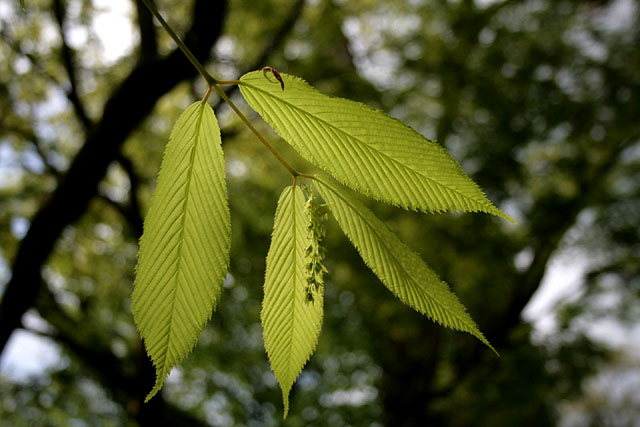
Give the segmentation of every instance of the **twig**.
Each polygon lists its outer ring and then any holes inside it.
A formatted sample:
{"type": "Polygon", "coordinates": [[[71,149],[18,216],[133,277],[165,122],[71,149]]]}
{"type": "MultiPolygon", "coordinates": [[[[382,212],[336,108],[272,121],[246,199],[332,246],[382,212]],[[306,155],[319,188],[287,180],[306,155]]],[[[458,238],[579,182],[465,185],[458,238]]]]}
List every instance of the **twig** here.
{"type": "Polygon", "coordinates": [[[77,116],[83,127],[86,131],[90,127],[91,123],[83,108],[77,93],[72,90],[65,87],[66,85],[53,75],[46,70],[39,57],[30,53],[23,51],[19,43],[16,42],[4,29],[8,27],[5,21],[0,21],[0,35],[7,45],[11,48],[13,52],[26,58],[37,71],[37,72],[62,90],[73,106],[77,116]]]}
{"type": "Polygon", "coordinates": [[[92,126],[92,122],[89,118],[82,102],[79,96],[77,81],[75,62],[75,55],[73,50],[67,43],[65,32],[66,27],[65,22],[66,10],[63,4],[62,0],[53,0],[53,13],[58,26],[61,39],[62,47],[61,51],[62,61],[69,80],[69,88],[66,92],[67,96],[74,108],[76,115],[86,131],[92,126]]]}
{"type": "Polygon", "coordinates": [[[163,18],[151,0],[142,0],[145,5],[160,23],[168,34],[171,36],[180,49],[209,85],[213,85],[217,83],[217,79],[214,78],[196,58],[191,51],[163,18]]]}
{"type": "Polygon", "coordinates": [[[138,238],[141,237],[143,229],[143,216],[138,198],[139,178],[136,172],[133,164],[130,159],[121,153],[117,158],[117,160],[127,175],[129,179],[130,186],[129,191],[129,205],[127,210],[128,212],[127,218],[138,238]]]}
{"type": "Polygon", "coordinates": [[[135,0],[138,20],[138,25],[140,36],[140,44],[139,59],[142,63],[150,59],[156,58],[158,54],[158,50],[157,39],[153,22],[153,16],[141,0],[135,0]]]}
{"type": "Polygon", "coordinates": [[[19,127],[5,124],[0,124],[1,128],[7,132],[19,135],[31,143],[39,157],[43,163],[47,172],[54,176],[58,181],[62,176],[62,172],[56,168],[53,164],[49,162],[47,155],[42,148],[43,144],[39,137],[31,130],[27,130],[19,127]]]}
{"type": "Polygon", "coordinates": [[[289,172],[295,180],[296,177],[303,175],[294,170],[259,132],[237,107],[226,94],[218,85],[214,85],[214,89],[218,94],[232,109],[251,131],[260,141],[276,158],[289,172]]]}
{"type": "MultiPolygon", "coordinates": [[[[291,31],[304,10],[305,0],[297,0],[295,4],[290,8],[286,17],[276,31],[262,52],[248,68],[241,73],[259,69],[265,64],[273,53],[280,47],[291,31]]],[[[238,89],[236,80],[230,81],[219,81],[218,85],[225,85],[229,84],[233,86],[224,92],[231,98],[238,89]]],[[[220,106],[220,101],[212,107],[216,110],[220,106]]]]}

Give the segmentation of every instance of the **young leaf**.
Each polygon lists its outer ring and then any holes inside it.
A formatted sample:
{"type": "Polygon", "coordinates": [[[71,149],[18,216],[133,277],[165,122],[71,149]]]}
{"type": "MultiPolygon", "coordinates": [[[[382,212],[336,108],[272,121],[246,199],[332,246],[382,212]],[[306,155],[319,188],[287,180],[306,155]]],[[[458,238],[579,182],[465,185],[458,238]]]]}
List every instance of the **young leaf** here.
{"type": "Polygon", "coordinates": [[[319,192],[326,202],[329,209],[346,235],[359,252],[367,266],[374,272],[387,288],[406,304],[444,326],[471,334],[495,351],[483,335],[457,298],[443,281],[424,263],[422,259],[407,246],[393,233],[367,208],[335,184],[325,179],[317,178],[314,182],[319,192]]]}
{"type": "Polygon", "coordinates": [[[437,212],[447,210],[480,211],[511,219],[490,203],[480,189],[463,171],[459,164],[438,144],[425,138],[401,122],[363,104],[344,99],[328,97],[317,91],[300,78],[281,73],[285,89],[268,73],[258,71],[242,75],[239,87],[246,101],[290,144],[307,160],[327,171],[342,183],[373,198],[399,206],[429,212],[437,212]]]}
{"type": "Polygon", "coordinates": [[[304,251],[309,245],[306,228],[308,220],[305,210],[305,199],[302,190],[298,186],[286,188],[281,195],[277,206],[271,244],[267,255],[263,305],[261,315],[264,332],[265,347],[274,373],[282,389],[285,419],[289,410],[288,395],[294,382],[316,347],[322,322],[323,310],[323,288],[317,289],[312,302],[307,300],[307,281],[305,265],[309,260],[304,251]]]}
{"type": "Polygon", "coordinates": [[[140,242],[139,261],[132,299],[132,309],[136,325],[144,341],[146,349],[156,369],[156,384],[145,400],[150,399],[159,391],[171,369],[180,362],[196,344],[203,326],[210,317],[219,297],[229,261],[230,237],[230,216],[227,201],[224,164],[219,125],[211,107],[205,103],[197,102],[188,107],[177,120],[166,148],[150,210],[144,222],[144,233],[140,242]]]}

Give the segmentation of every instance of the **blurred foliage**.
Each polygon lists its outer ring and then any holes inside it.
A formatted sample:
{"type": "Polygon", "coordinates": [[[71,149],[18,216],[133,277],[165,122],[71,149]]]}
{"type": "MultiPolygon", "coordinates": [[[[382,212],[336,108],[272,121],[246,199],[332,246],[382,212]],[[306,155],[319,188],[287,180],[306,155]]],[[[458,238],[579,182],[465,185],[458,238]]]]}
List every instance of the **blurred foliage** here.
{"type": "MultiPolygon", "coordinates": [[[[231,265],[220,304],[194,352],[170,377],[162,395],[181,420],[198,420],[207,425],[407,425],[487,426],[506,425],[634,425],[640,414],[636,380],[621,397],[601,393],[621,378],[605,373],[622,370],[627,378],[638,378],[638,362],[621,347],[610,347],[591,332],[609,321],[611,334],[624,337],[640,318],[640,213],[640,4],[631,0],[590,1],[512,0],[355,1],[317,0],[303,2],[231,0],[209,68],[222,78],[236,78],[267,51],[266,65],[300,76],[325,93],[357,100],[384,110],[444,145],[497,205],[519,221],[516,226],[486,215],[420,215],[373,203],[368,204],[450,284],[502,357],[498,359],[466,335],[445,330],[396,301],[364,265],[333,223],[327,234],[326,314],[318,349],[292,391],[290,416],[282,423],[280,394],[264,353],[259,315],[266,255],[277,197],[290,178],[224,105],[216,108],[223,132],[232,219],[231,265]],[[551,334],[538,336],[520,314],[540,286],[551,260],[562,255],[586,270],[568,298],[557,306],[558,318],[551,334]],[[270,46],[271,38],[292,15],[293,19],[281,44],[270,46]]],[[[124,146],[121,154],[132,163],[132,176],[122,162],[113,163],[83,218],[66,228],[41,273],[47,287],[24,319],[24,328],[61,346],[60,361],[32,379],[21,379],[3,369],[0,381],[0,418],[9,425],[135,425],[141,399],[152,386],[129,308],[137,248],[136,229],[121,212],[130,204],[132,188],[146,213],[169,130],[182,108],[204,93],[202,81],[185,82],[162,99],[124,146]]],[[[67,97],[69,82],[62,56],[62,40],[49,0],[29,0],[23,13],[16,1],[2,0],[0,12],[0,284],[9,280],[12,259],[34,213],[45,203],[84,141],[84,130],[67,97]]],[[[74,52],[78,94],[91,120],[97,121],[114,88],[131,69],[138,48],[107,61],[94,25],[105,2],[68,0],[65,33],[74,52]]],[[[179,32],[186,30],[191,3],[165,0],[156,3],[179,32]]],[[[311,170],[254,115],[256,124],[300,170],[311,170]]],[[[173,42],[157,28],[159,51],[168,52],[173,42]]],[[[136,32],[134,7],[128,12],[136,32]]]]}

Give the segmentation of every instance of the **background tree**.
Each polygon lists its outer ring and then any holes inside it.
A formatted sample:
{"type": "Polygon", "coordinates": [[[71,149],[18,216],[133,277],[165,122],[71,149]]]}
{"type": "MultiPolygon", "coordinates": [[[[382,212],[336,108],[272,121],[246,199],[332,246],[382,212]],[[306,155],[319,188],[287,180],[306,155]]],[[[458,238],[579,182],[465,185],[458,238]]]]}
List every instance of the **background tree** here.
{"type": "MultiPolygon", "coordinates": [[[[197,0],[190,2],[162,1],[159,6],[199,58],[224,78],[236,78],[244,72],[267,65],[300,76],[324,92],[361,101],[389,112],[445,146],[496,204],[519,221],[515,227],[485,215],[418,215],[375,204],[370,206],[453,287],[502,358],[498,358],[472,338],[442,329],[398,302],[385,290],[335,228],[327,234],[326,314],[318,350],[293,389],[288,425],[550,425],[562,418],[566,423],[632,425],[640,409],[639,401],[596,400],[588,387],[597,371],[638,372],[638,361],[593,340],[593,325],[604,318],[623,331],[638,319],[640,284],[638,268],[640,39],[636,1],[473,1],[385,2],[197,0]],[[566,253],[585,268],[580,284],[560,307],[554,334],[538,340],[521,314],[541,285],[553,257],[566,253]]],[[[3,297],[0,306],[0,342],[4,347],[15,330],[24,329],[49,339],[62,349],[61,363],[27,382],[2,376],[1,417],[17,425],[45,419],[58,426],[75,419],[104,424],[274,425],[280,423],[280,395],[264,354],[259,316],[266,255],[277,196],[289,179],[240,122],[213,99],[223,132],[232,220],[232,262],[222,299],[196,350],[149,404],[140,403],[153,384],[153,371],[142,350],[129,310],[138,239],[170,127],[182,108],[201,96],[204,88],[191,67],[138,1],[131,4],[135,48],[113,60],[105,60],[95,28],[101,10],[96,1],[29,0],[25,14],[18,11],[18,1],[0,2],[0,198],[3,297]]],[[[256,116],[256,121],[288,157],[303,164],[256,116]]]]}

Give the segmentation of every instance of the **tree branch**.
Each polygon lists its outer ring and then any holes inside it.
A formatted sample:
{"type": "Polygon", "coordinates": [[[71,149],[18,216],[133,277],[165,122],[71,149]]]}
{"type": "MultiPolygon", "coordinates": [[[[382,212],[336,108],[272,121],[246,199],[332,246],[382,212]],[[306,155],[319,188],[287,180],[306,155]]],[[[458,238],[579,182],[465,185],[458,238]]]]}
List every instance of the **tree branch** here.
{"type": "MultiPolygon", "coordinates": [[[[196,71],[177,49],[164,58],[138,64],[115,91],[105,105],[102,119],[90,131],[83,146],[73,161],[63,180],[49,199],[40,208],[32,219],[30,228],[19,246],[12,267],[12,274],[0,304],[0,351],[4,350],[7,341],[14,329],[20,325],[20,320],[25,311],[34,304],[41,286],[41,268],[48,258],[58,237],[67,225],[76,221],[85,211],[89,202],[96,194],[99,181],[104,177],[108,166],[118,155],[120,148],[129,135],[150,112],[158,99],[169,91],[178,83],[196,75],[196,71]]],[[[185,37],[185,42],[196,56],[203,60],[207,58],[212,47],[221,32],[226,0],[195,0],[192,25],[185,37]]]]}
{"type": "Polygon", "coordinates": [[[578,196],[569,200],[559,200],[553,197],[541,200],[538,204],[537,213],[533,220],[531,235],[533,240],[534,256],[531,265],[515,278],[514,291],[507,306],[508,310],[493,327],[494,331],[489,332],[488,336],[493,336],[493,343],[496,348],[505,343],[508,338],[507,331],[520,322],[520,315],[537,290],[544,276],[549,260],[558,247],[564,235],[575,223],[580,212],[593,202],[593,198],[598,192],[598,188],[605,183],[607,176],[616,165],[623,150],[632,144],[632,140],[627,140],[614,145],[601,161],[590,167],[583,168],[583,173],[578,182],[579,186],[578,196]],[[563,212],[561,217],[549,214],[553,212],[563,212]],[[554,218],[550,223],[549,218],[554,218]]]}
{"type": "Polygon", "coordinates": [[[305,0],[298,0],[289,8],[287,15],[272,37],[269,43],[264,49],[259,57],[255,61],[248,71],[261,68],[265,65],[265,63],[276,50],[279,49],[284,41],[293,29],[294,26],[304,10],[305,0]]]}
{"type": "Polygon", "coordinates": [[[46,171],[58,180],[62,177],[62,173],[54,165],[50,163],[43,149],[43,144],[39,137],[30,129],[29,130],[14,126],[5,124],[0,122],[0,129],[1,129],[13,134],[18,135],[30,142],[44,165],[46,171]]]}
{"type": "MultiPolygon", "coordinates": [[[[305,0],[298,0],[290,8],[287,15],[272,37],[271,39],[262,52],[250,66],[245,70],[241,74],[257,69],[262,68],[274,52],[278,50],[289,34],[292,30],[295,24],[301,15],[304,8],[305,0]]],[[[238,86],[232,86],[225,92],[229,98],[238,90],[238,86]]],[[[223,103],[221,98],[213,108],[215,111],[223,103]]]]}
{"type": "Polygon", "coordinates": [[[68,44],[66,38],[65,31],[66,27],[65,22],[66,10],[62,0],[53,0],[53,14],[58,25],[61,39],[61,53],[62,61],[68,77],[70,86],[66,91],[67,96],[73,106],[77,117],[85,130],[88,131],[92,125],[92,123],[88,116],[78,93],[77,77],[75,63],[74,52],[68,44]]]}
{"type": "Polygon", "coordinates": [[[117,159],[121,166],[127,174],[130,183],[129,194],[128,215],[127,219],[132,227],[137,239],[138,239],[142,236],[143,228],[143,216],[140,204],[137,196],[139,185],[139,179],[134,166],[130,159],[122,154],[120,154],[117,159]]]}
{"type": "MultiPolygon", "coordinates": [[[[580,190],[577,197],[567,200],[561,200],[551,197],[540,201],[536,208],[536,213],[531,220],[532,224],[530,235],[534,241],[531,245],[534,249],[534,258],[528,269],[514,276],[511,296],[505,312],[493,317],[493,323],[483,325],[486,335],[497,350],[507,346],[510,337],[509,333],[521,322],[521,313],[539,287],[546,271],[548,263],[566,233],[575,223],[580,212],[593,203],[593,197],[602,191],[597,188],[606,181],[606,177],[616,165],[623,150],[632,144],[634,140],[626,140],[612,147],[606,157],[596,164],[582,169],[583,173],[579,180],[580,190]],[[562,212],[562,215],[552,215],[553,212],[562,212]]],[[[432,397],[445,397],[451,392],[472,373],[477,360],[481,359],[480,353],[485,350],[483,345],[475,340],[470,340],[469,347],[458,364],[459,368],[449,383],[433,392],[432,397]]]]}
{"type": "Polygon", "coordinates": [[[72,51],[65,42],[64,31],[61,26],[60,32],[63,42],[62,59],[70,81],[70,87],[66,88],[64,84],[55,76],[50,73],[42,63],[39,57],[22,49],[19,43],[12,38],[5,29],[8,27],[5,21],[0,20],[0,36],[11,49],[14,52],[28,59],[32,66],[43,76],[63,91],[73,107],[77,117],[86,133],[93,122],[88,117],[78,95],[75,74],[75,67],[73,66],[72,51]]]}
{"type": "Polygon", "coordinates": [[[155,370],[139,345],[128,361],[117,358],[97,336],[81,336],[76,332],[82,329],[79,323],[67,315],[45,284],[36,303],[36,308],[43,319],[55,329],[51,332],[28,329],[26,330],[51,339],[61,344],[78,358],[121,406],[130,418],[135,419],[142,425],[172,426],[176,425],[205,426],[203,422],[190,414],[170,405],[159,395],[147,404],[143,404],[145,396],[155,378],[155,370]],[[137,368],[130,373],[126,373],[120,368],[132,363],[137,368]]]}
{"type": "Polygon", "coordinates": [[[115,209],[128,223],[132,230],[134,235],[138,238],[142,235],[143,227],[143,220],[141,216],[136,214],[136,213],[131,207],[117,201],[104,194],[98,194],[97,197],[108,205],[115,209]]]}
{"type": "Polygon", "coordinates": [[[141,0],[135,0],[140,38],[139,55],[140,62],[145,62],[153,59],[157,57],[158,53],[157,39],[152,15],[141,0]]]}
{"type": "Polygon", "coordinates": [[[127,205],[112,199],[106,195],[98,193],[98,197],[119,212],[129,224],[137,240],[142,236],[143,230],[143,217],[137,195],[139,184],[139,179],[134,169],[132,162],[128,158],[119,153],[117,160],[128,176],[130,184],[129,192],[129,199],[127,205]]]}
{"type": "Polygon", "coordinates": [[[49,80],[58,87],[63,88],[63,84],[54,76],[48,72],[41,62],[40,58],[33,54],[28,52],[25,52],[17,41],[13,39],[7,31],[8,25],[5,20],[0,20],[0,36],[2,39],[13,52],[22,56],[29,60],[32,66],[36,68],[38,72],[49,80]]]}

